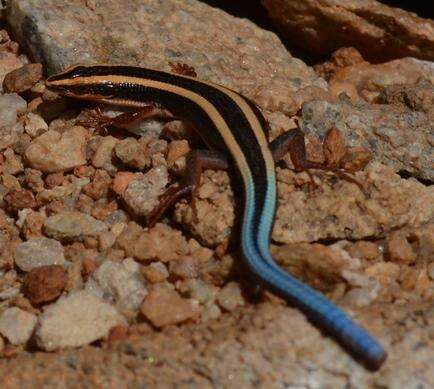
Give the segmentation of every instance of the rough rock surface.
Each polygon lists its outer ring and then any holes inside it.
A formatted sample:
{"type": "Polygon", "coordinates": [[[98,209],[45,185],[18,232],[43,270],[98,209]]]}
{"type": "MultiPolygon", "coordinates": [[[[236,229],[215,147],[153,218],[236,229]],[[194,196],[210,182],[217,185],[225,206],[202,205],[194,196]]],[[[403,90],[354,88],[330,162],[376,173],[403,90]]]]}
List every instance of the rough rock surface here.
{"type": "Polygon", "coordinates": [[[182,385],[206,388],[225,387],[281,387],[283,382],[286,386],[303,387],[311,386],[341,388],[364,388],[387,387],[397,389],[404,387],[428,388],[434,386],[434,377],[432,369],[433,349],[433,339],[426,331],[426,325],[433,327],[433,313],[432,304],[395,304],[388,308],[384,306],[361,311],[357,317],[377,335],[381,334],[388,339],[390,359],[386,367],[377,373],[368,373],[340,350],[331,340],[325,339],[295,310],[279,305],[265,303],[237,311],[209,324],[185,325],[179,328],[168,328],[160,333],[138,328],[129,340],[115,343],[108,349],[90,348],[74,351],[66,350],[60,354],[47,353],[34,356],[20,355],[14,359],[13,364],[6,360],[0,360],[0,382],[8,388],[18,384],[44,386],[49,385],[66,386],[71,382],[81,382],[94,386],[165,386],[182,385]],[[380,315],[384,315],[386,321],[381,325],[380,315]],[[415,368],[418,373],[412,375],[415,368]]]}
{"type": "Polygon", "coordinates": [[[316,54],[328,54],[341,47],[354,46],[368,59],[376,61],[383,61],[408,56],[430,60],[434,60],[434,22],[429,19],[423,19],[412,13],[385,5],[375,0],[301,0],[297,1],[287,0],[262,0],[262,4],[266,7],[270,16],[281,29],[285,36],[295,45],[316,54]]]}
{"type": "Polygon", "coordinates": [[[144,1],[129,0],[121,2],[106,0],[101,3],[90,2],[87,8],[80,3],[63,0],[15,0],[8,3],[8,19],[17,35],[30,47],[39,61],[45,64],[49,73],[58,71],[71,64],[92,62],[134,64],[170,71],[169,62],[186,64],[194,67],[199,78],[216,82],[232,88],[255,100],[262,106],[274,110],[282,107],[295,112],[293,93],[307,87],[315,86],[326,89],[324,81],[316,77],[311,68],[291,56],[273,33],[258,28],[247,20],[235,19],[222,11],[196,1],[169,0],[163,2],[158,0],[144,1]]]}
{"type": "Polygon", "coordinates": [[[327,131],[334,126],[340,130],[346,139],[349,146],[361,146],[366,147],[374,153],[375,159],[391,167],[396,171],[403,172],[422,179],[434,180],[434,147],[432,141],[434,126],[425,113],[410,110],[390,105],[378,105],[358,104],[354,105],[344,100],[335,102],[315,101],[304,104],[302,112],[302,129],[305,134],[316,136],[323,139],[327,131]]]}
{"type": "Polygon", "coordinates": [[[341,66],[334,61],[329,62],[316,67],[317,72],[321,75],[326,76],[329,80],[330,91],[335,97],[344,92],[354,101],[363,101],[374,102],[377,97],[390,85],[426,83],[424,84],[434,85],[434,63],[429,61],[424,61],[413,58],[403,58],[379,64],[371,64],[363,60],[355,64],[351,64],[347,66],[341,66]]]}

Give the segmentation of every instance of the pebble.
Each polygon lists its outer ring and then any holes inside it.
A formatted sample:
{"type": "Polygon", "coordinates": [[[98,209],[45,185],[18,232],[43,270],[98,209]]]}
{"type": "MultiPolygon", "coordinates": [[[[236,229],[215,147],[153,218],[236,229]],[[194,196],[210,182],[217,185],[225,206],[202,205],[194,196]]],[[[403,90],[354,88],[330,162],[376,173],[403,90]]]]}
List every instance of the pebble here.
{"type": "Polygon", "coordinates": [[[45,173],[50,173],[70,170],[86,163],[86,136],[87,132],[83,127],[77,126],[61,134],[56,131],[50,130],[35,138],[28,147],[25,152],[25,156],[30,166],[45,173]]]}
{"type": "Polygon", "coordinates": [[[30,112],[27,115],[24,125],[24,128],[25,132],[33,138],[35,138],[41,135],[47,131],[48,131],[48,126],[44,119],[40,116],[34,113],[30,112]]]}
{"type": "Polygon", "coordinates": [[[193,318],[197,317],[199,313],[198,301],[181,298],[177,292],[166,288],[161,287],[151,290],[141,306],[141,313],[156,327],[162,327],[173,324],[177,324],[193,318]]]}
{"type": "Polygon", "coordinates": [[[16,94],[12,93],[13,94],[6,94],[0,95],[0,128],[10,128],[14,126],[17,122],[17,117],[25,113],[27,108],[27,104],[25,100],[20,96],[16,94]]]}
{"type": "Polygon", "coordinates": [[[239,284],[235,282],[229,282],[225,287],[221,289],[217,296],[217,301],[220,307],[228,311],[232,311],[236,309],[236,308],[245,304],[245,301],[242,295],[242,292],[239,284]]]}
{"type": "Polygon", "coordinates": [[[110,261],[103,262],[97,270],[92,275],[104,292],[104,297],[113,302],[115,302],[120,310],[137,310],[148,292],[140,278],[139,265],[131,258],[127,258],[121,263],[110,261]]]}
{"type": "Polygon", "coordinates": [[[23,284],[23,288],[25,295],[30,301],[33,304],[38,304],[52,301],[59,297],[65,287],[68,280],[66,271],[62,266],[56,265],[51,265],[49,266],[43,266],[35,268],[25,275],[23,284]]]}
{"type": "Polygon", "coordinates": [[[91,159],[92,165],[96,168],[103,168],[111,164],[111,160],[114,154],[114,149],[118,141],[117,139],[111,136],[105,136],[101,141],[94,154],[91,159]]]}
{"type": "Polygon", "coordinates": [[[10,343],[14,345],[19,345],[24,344],[31,338],[37,322],[37,317],[33,314],[16,307],[12,307],[5,310],[0,316],[0,333],[9,340],[10,343]]]}
{"type": "Polygon", "coordinates": [[[119,248],[123,249],[127,255],[139,260],[144,261],[159,260],[163,262],[168,262],[176,259],[182,255],[188,254],[189,249],[186,239],[179,230],[176,230],[167,225],[160,223],[156,224],[152,229],[145,231],[138,225],[131,221],[117,238],[115,245],[119,248]]]}
{"type": "Polygon", "coordinates": [[[14,153],[13,149],[8,148],[3,152],[4,162],[1,164],[0,169],[3,174],[6,174],[15,175],[23,171],[24,169],[20,156],[14,153]]]}
{"type": "Polygon", "coordinates": [[[23,271],[28,272],[35,268],[42,266],[55,265],[63,265],[66,263],[64,255],[63,246],[58,241],[44,237],[36,237],[18,245],[15,251],[15,264],[23,271]]]}
{"type": "Polygon", "coordinates": [[[37,343],[43,350],[50,351],[67,347],[77,347],[85,345],[107,336],[111,328],[120,325],[126,325],[125,318],[111,305],[105,302],[90,292],[83,290],[70,293],[68,296],[61,298],[55,303],[47,307],[40,317],[40,324],[36,334],[37,343]]]}
{"type": "Polygon", "coordinates": [[[39,205],[33,194],[30,190],[22,189],[13,189],[4,196],[4,200],[9,206],[15,210],[21,210],[27,208],[35,208],[39,205]]]}
{"type": "Polygon", "coordinates": [[[56,239],[81,239],[87,236],[96,236],[100,233],[104,232],[108,230],[106,224],[84,213],[73,211],[65,211],[49,217],[44,221],[44,231],[49,236],[56,239]]]}
{"type": "Polygon", "coordinates": [[[166,266],[161,262],[152,262],[151,264],[142,268],[142,273],[146,280],[150,282],[151,283],[155,283],[162,282],[168,278],[169,277],[169,273],[166,266]]]}
{"type": "Polygon", "coordinates": [[[42,65],[39,63],[31,63],[23,66],[8,73],[5,77],[3,83],[3,90],[6,92],[10,92],[21,93],[30,89],[42,78],[42,65]]]}
{"type": "Polygon", "coordinates": [[[134,213],[140,215],[148,215],[159,203],[159,197],[163,194],[168,183],[168,175],[167,168],[162,165],[152,169],[141,178],[131,181],[124,192],[123,195],[124,200],[134,213]]]}

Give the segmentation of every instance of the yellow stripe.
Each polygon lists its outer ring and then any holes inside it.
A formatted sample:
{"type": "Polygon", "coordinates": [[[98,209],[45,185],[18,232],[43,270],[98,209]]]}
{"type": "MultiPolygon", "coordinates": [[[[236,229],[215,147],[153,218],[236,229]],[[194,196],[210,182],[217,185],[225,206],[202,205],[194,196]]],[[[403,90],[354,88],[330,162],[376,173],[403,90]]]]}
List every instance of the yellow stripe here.
{"type": "MultiPolygon", "coordinates": [[[[226,122],[214,105],[210,103],[207,99],[192,91],[172,84],[152,80],[144,78],[113,75],[106,76],[77,77],[72,79],[64,79],[50,82],[50,85],[68,86],[100,84],[109,83],[116,84],[129,83],[171,92],[183,96],[199,105],[209,116],[215,124],[224,140],[225,143],[238,166],[245,182],[251,181],[251,172],[243,153],[226,122]]],[[[129,100],[115,99],[99,99],[99,100],[117,105],[132,106],[142,106],[146,103],[134,102],[129,100]]],[[[239,97],[234,93],[220,87],[212,85],[213,87],[217,87],[231,97],[239,97]]],[[[242,100],[243,105],[242,109],[245,114],[247,108],[251,113],[250,107],[242,100]]],[[[249,116],[255,116],[252,112],[249,116]]],[[[258,123],[254,125],[259,125],[259,121],[258,123]]]]}

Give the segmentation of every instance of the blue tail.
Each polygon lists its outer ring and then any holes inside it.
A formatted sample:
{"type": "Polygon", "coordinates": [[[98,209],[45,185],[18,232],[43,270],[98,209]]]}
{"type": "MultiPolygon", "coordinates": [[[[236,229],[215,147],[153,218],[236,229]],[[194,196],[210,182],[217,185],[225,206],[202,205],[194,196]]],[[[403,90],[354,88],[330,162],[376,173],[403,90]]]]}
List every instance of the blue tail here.
{"type": "Polygon", "coordinates": [[[289,274],[280,269],[271,257],[267,249],[267,253],[261,253],[257,245],[250,241],[242,241],[242,249],[249,269],[274,293],[282,297],[302,311],[307,317],[337,340],[351,353],[364,361],[369,368],[378,369],[387,356],[385,351],[378,342],[361,327],[353,321],[340,309],[319,293],[289,274]]]}

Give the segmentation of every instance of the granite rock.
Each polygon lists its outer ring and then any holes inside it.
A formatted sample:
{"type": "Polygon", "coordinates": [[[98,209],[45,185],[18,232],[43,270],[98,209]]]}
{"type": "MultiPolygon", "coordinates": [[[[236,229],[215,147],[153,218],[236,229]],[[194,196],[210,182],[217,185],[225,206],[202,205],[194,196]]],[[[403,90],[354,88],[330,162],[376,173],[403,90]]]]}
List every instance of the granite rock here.
{"type": "Polygon", "coordinates": [[[121,3],[113,0],[108,0],[87,6],[81,3],[53,0],[15,0],[8,3],[7,18],[17,36],[46,67],[49,73],[59,71],[71,64],[92,62],[132,64],[170,71],[169,62],[182,63],[193,66],[200,79],[213,81],[234,89],[253,99],[264,108],[275,110],[279,108],[294,112],[300,107],[294,106],[294,100],[303,88],[318,87],[323,90],[327,89],[325,82],[316,76],[312,69],[288,53],[274,33],[260,29],[246,19],[238,19],[198,1],[167,0],[163,2],[158,0],[128,0],[121,3]]]}

